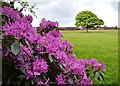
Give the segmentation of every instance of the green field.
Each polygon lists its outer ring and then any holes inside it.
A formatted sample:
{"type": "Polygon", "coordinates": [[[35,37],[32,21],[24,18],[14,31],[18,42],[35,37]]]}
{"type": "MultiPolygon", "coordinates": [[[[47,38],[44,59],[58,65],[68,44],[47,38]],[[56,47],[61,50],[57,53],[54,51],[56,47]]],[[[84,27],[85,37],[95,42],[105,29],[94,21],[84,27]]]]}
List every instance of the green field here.
{"type": "MultiPolygon", "coordinates": [[[[118,82],[118,30],[92,30],[87,33],[84,31],[61,31],[63,34],[63,40],[67,40],[74,44],[74,51],[78,59],[79,58],[83,58],[87,59],[96,58],[100,64],[103,60],[104,61],[107,67],[105,75],[105,84],[117,84],[118,82]]],[[[93,83],[99,83],[97,82],[93,81],[95,82],[93,83]]]]}

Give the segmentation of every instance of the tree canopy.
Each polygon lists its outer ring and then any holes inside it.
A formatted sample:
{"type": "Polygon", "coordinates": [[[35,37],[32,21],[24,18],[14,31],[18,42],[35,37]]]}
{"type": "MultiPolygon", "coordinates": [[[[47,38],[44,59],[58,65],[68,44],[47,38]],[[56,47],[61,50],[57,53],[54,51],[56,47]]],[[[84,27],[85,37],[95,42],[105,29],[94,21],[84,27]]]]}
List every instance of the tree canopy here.
{"type": "Polygon", "coordinates": [[[79,12],[75,18],[76,22],[75,24],[77,27],[81,26],[87,28],[87,30],[88,32],[88,29],[94,27],[98,27],[102,25],[104,25],[104,21],[103,20],[98,18],[97,15],[96,15],[90,11],[81,11],[83,12],[79,12]]]}

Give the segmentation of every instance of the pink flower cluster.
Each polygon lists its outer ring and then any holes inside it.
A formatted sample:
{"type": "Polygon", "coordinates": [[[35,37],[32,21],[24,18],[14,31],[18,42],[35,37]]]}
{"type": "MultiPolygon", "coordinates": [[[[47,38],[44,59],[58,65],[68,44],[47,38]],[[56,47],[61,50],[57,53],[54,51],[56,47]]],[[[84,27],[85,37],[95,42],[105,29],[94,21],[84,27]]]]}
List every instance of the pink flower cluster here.
{"type": "Polygon", "coordinates": [[[61,74],[59,75],[57,75],[56,79],[59,85],[60,84],[66,84],[66,80],[67,81],[65,78],[67,77],[61,74]]]}
{"type": "MultiPolygon", "coordinates": [[[[14,19],[15,19],[12,23],[9,19],[8,22],[2,26],[2,30],[4,31],[4,35],[9,36],[11,35],[15,37],[17,41],[21,43],[22,45],[20,49],[20,52],[15,57],[17,58],[15,62],[16,62],[16,64],[19,68],[24,74],[25,75],[27,80],[33,79],[35,80],[34,82],[38,84],[49,84],[49,82],[53,82],[59,84],[72,84],[70,83],[76,84],[74,83],[83,84],[92,84],[92,80],[89,80],[86,71],[88,70],[90,71],[89,67],[90,65],[92,66],[94,70],[105,72],[106,68],[106,67],[103,61],[102,64],[99,64],[95,58],[94,58],[90,60],[81,59],[77,59],[75,54],[74,53],[73,44],[72,44],[66,40],[63,41],[62,38],[62,33],[59,31],[55,29],[54,29],[43,35],[42,33],[42,35],[38,33],[36,28],[33,28],[31,24],[32,20],[32,18],[30,15],[26,16],[20,16],[18,12],[13,10],[12,8],[6,6],[4,7],[3,8],[3,14],[4,14],[14,19]],[[75,76],[79,76],[77,83],[75,79],[73,79],[73,83],[69,81],[70,74],[75,76]],[[54,75],[49,76],[52,70],[54,72],[51,68],[54,67],[53,69],[56,69],[56,76],[54,73],[55,77],[51,77],[54,75]],[[21,40],[25,42],[25,44],[22,43],[21,40]],[[58,63],[62,65],[60,67],[58,64],[58,63]],[[19,17],[21,18],[17,18],[17,20],[14,18],[19,17]],[[8,11],[8,9],[10,10],[12,11],[8,11]],[[60,71],[57,70],[58,69],[60,69],[60,71]]],[[[50,28],[49,25],[52,26],[58,27],[58,23],[56,22],[47,21],[44,19],[43,19],[40,24],[40,27],[43,28],[50,28]]]]}
{"type": "Polygon", "coordinates": [[[36,59],[33,63],[33,71],[35,76],[40,75],[42,74],[40,73],[45,73],[49,70],[47,70],[48,66],[46,61],[42,58],[43,59],[39,58],[41,59],[36,59]]]}
{"type": "Polygon", "coordinates": [[[47,22],[45,18],[43,18],[40,24],[40,27],[43,28],[52,27],[50,26],[54,27],[58,27],[58,22],[53,22],[49,20],[47,22]]]}
{"type": "Polygon", "coordinates": [[[2,9],[2,11],[5,15],[9,17],[9,18],[20,19],[20,16],[21,12],[17,11],[16,11],[9,6],[4,6],[2,9]]]}

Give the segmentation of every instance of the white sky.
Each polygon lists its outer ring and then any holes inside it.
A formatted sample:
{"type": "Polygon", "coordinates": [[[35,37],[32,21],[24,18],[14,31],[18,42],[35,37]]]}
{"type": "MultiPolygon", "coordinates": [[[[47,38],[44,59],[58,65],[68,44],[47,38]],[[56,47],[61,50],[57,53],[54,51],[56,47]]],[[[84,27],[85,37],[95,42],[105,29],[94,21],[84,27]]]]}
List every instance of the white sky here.
{"type": "Polygon", "coordinates": [[[46,18],[48,20],[58,21],[59,22],[59,26],[74,26],[75,22],[75,17],[77,14],[78,13],[85,10],[89,10],[96,14],[98,17],[99,18],[103,19],[103,22],[104,20],[106,26],[115,26],[117,25],[118,27],[118,1],[120,0],[38,0],[40,1],[36,0],[25,0],[27,1],[31,4],[36,4],[36,7],[39,8],[35,11],[38,17],[37,19],[35,18],[34,17],[33,26],[38,26],[40,21],[42,18],[46,18]]]}

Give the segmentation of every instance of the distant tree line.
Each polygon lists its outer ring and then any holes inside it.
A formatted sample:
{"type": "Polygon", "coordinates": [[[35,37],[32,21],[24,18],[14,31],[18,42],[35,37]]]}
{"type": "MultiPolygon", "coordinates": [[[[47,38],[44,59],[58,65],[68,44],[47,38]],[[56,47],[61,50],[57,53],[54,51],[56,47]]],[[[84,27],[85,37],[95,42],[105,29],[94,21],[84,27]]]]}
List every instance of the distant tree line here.
{"type": "MultiPolygon", "coordinates": [[[[117,26],[113,27],[108,27],[104,26],[106,27],[94,27],[89,29],[92,30],[118,30],[119,28],[117,26]]],[[[59,30],[86,30],[88,28],[80,27],[59,27],[59,30]]]]}

